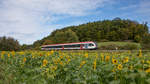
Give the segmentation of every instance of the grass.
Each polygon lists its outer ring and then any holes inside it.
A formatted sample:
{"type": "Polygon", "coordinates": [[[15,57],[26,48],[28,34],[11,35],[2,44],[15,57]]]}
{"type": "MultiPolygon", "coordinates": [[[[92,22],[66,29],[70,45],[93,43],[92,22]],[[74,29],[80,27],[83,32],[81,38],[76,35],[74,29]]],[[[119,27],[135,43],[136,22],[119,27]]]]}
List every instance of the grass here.
{"type": "Polygon", "coordinates": [[[136,45],[138,49],[139,48],[140,50],[141,46],[140,43],[132,42],[99,42],[98,44],[98,48],[99,48],[103,46],[115,45],[123,47],[127,45],[136,45]]]}
{"type": "Polygon", "coordinates": [[[121,46],[123,46],[129,44],[137,44],[135,45],[140,46],[140,43],[132,42],[99,42],[98,45],[99,46],[107,45],[114,44],[121,46]]]}

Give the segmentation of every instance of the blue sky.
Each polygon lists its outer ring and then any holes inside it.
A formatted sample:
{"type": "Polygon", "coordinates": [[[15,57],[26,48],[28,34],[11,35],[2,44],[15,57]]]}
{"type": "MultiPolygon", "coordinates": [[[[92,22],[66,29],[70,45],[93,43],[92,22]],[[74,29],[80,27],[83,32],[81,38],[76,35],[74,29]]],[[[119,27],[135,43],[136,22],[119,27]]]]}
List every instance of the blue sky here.
{"type": "Polygon", "coordinates": [[[137,21],[141,23],[146,22],[148,22],[148,26],[150,27],[150,0],[0,0],[0,36],[9,36],[13,37],[18,40],[21,44],[31,44],[35,41],[43,38],[44,37],[49,35],[53,30],[62,28],[68,26],[77,25],[85,23],[90,22],[107,19],[111,20],[115,18],[115,17],[119,17],[122,19],[129,19],[137,21]]]}

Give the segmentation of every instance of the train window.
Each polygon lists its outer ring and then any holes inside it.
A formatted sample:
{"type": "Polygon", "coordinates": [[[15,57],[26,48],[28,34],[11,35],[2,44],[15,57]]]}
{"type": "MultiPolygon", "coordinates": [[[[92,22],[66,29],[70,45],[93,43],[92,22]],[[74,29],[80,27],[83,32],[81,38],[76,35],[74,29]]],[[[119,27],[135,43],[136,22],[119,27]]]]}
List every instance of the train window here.
{"type": "Polygon", "coordinates": [[[62,46],[55,46],[55,48],[62,48],[62,46]]]}
{"type": "Polygon", "coordinates": [[[62,48],[62,46],[45,46],[47,47],[43,47],[46,48],[62,48]]]}
{"type": "Polygon", "coordinates": [[[94,46],[94,44],[90,43],[89,46],[94,46]]]}
{"type": "Polygon", "coordinates": [[[67,48],[71,47],[71,45],[64,45],[65,48],[67,48]]]}
{"type": "Polygon", "coordinates": [[[75,44],[77,45],[64,45],[65,48],[77,47],[80,47],[80,44],[75,44]]]}
{"type": "MultiPolygon", "coordinates": [[[[64,49],[65,48],[69,48],[76,47],[80,47],[80,44],[76,44],[72,45],[64,45],[64,49]]],[[[61,45],[59,46],[46,46],[41,48],[62,48],[63,46],[61,45]]]]}
{"type": "Polygon", "coordinates": [[[75,47],[80,47],[80,44],[76,44],[75,47]]]}

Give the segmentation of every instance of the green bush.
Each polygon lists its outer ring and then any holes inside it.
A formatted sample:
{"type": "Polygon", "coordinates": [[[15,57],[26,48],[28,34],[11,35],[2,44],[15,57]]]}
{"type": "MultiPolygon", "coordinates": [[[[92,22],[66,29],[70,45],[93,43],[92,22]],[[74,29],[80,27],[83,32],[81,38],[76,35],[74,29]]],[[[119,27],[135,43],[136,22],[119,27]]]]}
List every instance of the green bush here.
{"type": "Polygon", "coordinates": [[[119,48],[119,46],[115,44],[112,44],[108,45],[104,45],[99,48],[101,50],[115,50],[119,48]]]}
{"type": "Polygon", "coordinates": [[[146,50],[150,50],[150,43],[148,44],[142,44],[142,49],[146,50]]]}
{"type": "Polygon", "coordinates": [[[138,50],[140,48],[135,44],[126,44],[128,45],[121,46],[120,49],[123,50],[138,50]]]}
{"type": "Polygon", "coordinates": [[[103,50],[138,50],[140,47],[136,44],[132,44],[120,45],[114,44],[110,44],[108,45],[104,45],[98,48],[98,49],[103,50]]]}

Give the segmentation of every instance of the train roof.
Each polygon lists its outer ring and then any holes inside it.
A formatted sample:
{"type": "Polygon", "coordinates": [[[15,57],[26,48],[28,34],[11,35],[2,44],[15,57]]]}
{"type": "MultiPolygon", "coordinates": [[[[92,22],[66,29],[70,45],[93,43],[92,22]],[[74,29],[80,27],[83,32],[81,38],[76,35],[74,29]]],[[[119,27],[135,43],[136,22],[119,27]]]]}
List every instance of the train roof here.
{"type": "Polygon", "coordinates": [[[56,44],[43,45],[41,46],[49,46],[62,45],[72,44],[76,44],[87,43],[93,43],[93,41],[88,41],[86,42],[80,42],[68,43],[56,44]]]}

